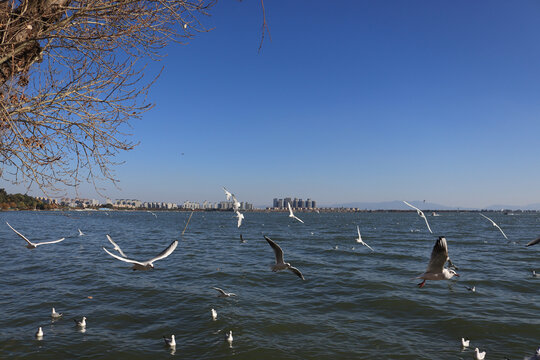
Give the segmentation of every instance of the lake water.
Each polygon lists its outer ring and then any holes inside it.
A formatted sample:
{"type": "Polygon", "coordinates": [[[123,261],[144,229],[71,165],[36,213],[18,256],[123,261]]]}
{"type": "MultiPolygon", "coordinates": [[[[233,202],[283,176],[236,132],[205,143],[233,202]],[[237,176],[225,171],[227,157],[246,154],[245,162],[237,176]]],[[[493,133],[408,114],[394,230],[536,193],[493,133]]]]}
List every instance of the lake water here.
{"type": "Polygon", "coordinates": [[[533,354],[540,343],[540,278],[531,277],[531,269],[539,271],[540,245],[526,248],[525,244],[540,234],[540,214],[505,215],[501,213],[486,214],[500,225],[512,242],[508,243],[497,229],[476,213],[443,213],[438,217],[427,216],[434,234],[428,232],[423,220],[414,213],[296,213],[306,224],[289,219],[286,213],[246,213],[243,225],[238,230],[233,213],[194,213],[182,240],[180,235],[190,214],[185,212],[158,212],[156,217],[147,212],[73,212],[0,212],[0,241],[2,246],[0,288],[0,358],[37,359],[323,359],[473,359],[473,350],[461,348],[460,337],[470,338],[472,347],[487,351],[487,359],[522,359],[533,354]],[[423,289],[416,288],[419,279],[411,279],[424,271],[438,235],[446,235],[451,259],[458,266],[461,277],[446,281],[428,281],[423,289]],[[106,238],[109,233],[130,258],[145,260],[158,254],[175,239],[181,239],[172,256],[155,263],[155,271],[132,271],[130,265],[112,258],[102,250],[102,246],[112,249],[106,238]],[[274,273],[268,269],[275,256],[262,234],[271,238],[283,248],[286,260],[301,270],[305,277],[304,282],[289,271],[274,273]],[[5,221],[35,242],[67,237],[65,241],[31,250],[25,248],[25,242],[5,225],[5,221]],[[177,347],[174,355],[163,343],[162,336],[176,334],[177,347]],[[87,316],[87,332],[79,332],[72,319],[87,316]],[[356,225],[360,226],[363,238],[376,252],[356,243],[356,225]],[[238,294],[233,298],[218,298],[213,286],[238,294]],[[50,313],[52,306],[64,314],[63,319],[52,323],[50,313]],[[43,326],[44,338],[40,342],[33,338],[38,326],[43,326]],[[233,331],[234,341],[231,348],[225,340],[225,332],[233,331]],[[218,321],[211,320],[211,307],[218,311],[218,321]],[[475,285],[476,293],[470,292],[465,287],[475,285]],[[78,236],[78,227],[87,235],[78,236]],[[239,243],[240,233],[247,242],[239,243]]]}

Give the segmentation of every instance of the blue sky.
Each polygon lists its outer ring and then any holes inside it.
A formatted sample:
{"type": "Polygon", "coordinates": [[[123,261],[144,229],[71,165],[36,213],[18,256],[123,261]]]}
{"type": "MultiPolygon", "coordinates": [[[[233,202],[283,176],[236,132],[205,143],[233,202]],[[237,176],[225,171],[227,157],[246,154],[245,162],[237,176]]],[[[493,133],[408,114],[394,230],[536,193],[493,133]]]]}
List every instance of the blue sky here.
{"type": "MultiPolygon", "coordinates": [[[[147,201],[223,200],[222,186],[226,186],[242,200],[269,206],[273,197],[310,197],[322,205],[355,201],[424,200],[451,206],[480,207],[495,204],[521,205],[540,202],[538,136],[540,132],[540,20],[540,3],[536,1],[362,1],[266,0],[265,5],[272,41],[265,40],[261,53],[257,52],[261,34],[262,15],[259,1],[221,1],[210,11],[212,16],[203,20],[211,32],[199,34],[186,45],[172,45],[166,48],[167,57],[152,68],[166,67],[149,95],[156,107],[132,124],[133,139],[141,143],[137,149],[120,157],[127,163],[115,169],[121,190],[106,186],[110,198],[136,198],[147,201]]],[[[100,198],[90,186],[82,186],[78,195],[100,198]]]]}

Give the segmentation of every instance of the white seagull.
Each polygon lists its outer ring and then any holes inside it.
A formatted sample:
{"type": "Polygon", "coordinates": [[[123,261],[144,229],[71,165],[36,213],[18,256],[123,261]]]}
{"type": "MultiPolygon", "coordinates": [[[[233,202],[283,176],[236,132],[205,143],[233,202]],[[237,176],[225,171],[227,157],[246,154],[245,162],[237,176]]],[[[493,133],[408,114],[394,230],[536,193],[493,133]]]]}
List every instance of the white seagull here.
{"type": "Polygon", "coordinates": [[[232,334],[232,330],[230,331],[229,332],[226,337],[226,339],[228,342],[230,346],[232,346],[233,338],[232,334]]]}
{"type": "Polygon", "coordinates": [[[444,268],[444,266],[449,259],[448,255],[448,251],[447,242],[445,237],[440,236],[436,242],[433,248],[428,266],[424,273],[416,278],[423,279],[423,281],[417,285],[421,288],[425,285],[426,280],[446,280],[451,279],[454,275],[460,277],[453,269],[444,268]]]}
{"type": "Polygon", "coordinates": [[[243,218],[244,220],[244,215],[242,214],[238,211],[236,211],[237,216],[238,220],[237,225],[238,229],[241,225],[242,223],[243,218]]]}
{"type": "Polygon", "coordinates": [[[86,328],[86,317],[83,316],[81,320],[74,319],[74,321],[79,328],[84,329],[86,328]]]}
{"type": "Polygon", "coordinates": [[[534,355],[528,360],[540,360],[540,347],[536,349],[535,355],[534,355]]]}
{"type": "Polygon", "coordinates": [[[170,339],[164,336],[163,337],[165,344],[171,348],[175,348],[176,344],[175,337],[175,335],[171,335],[170,339]]]}
{"type": "Polygon", "coordinates": [[[236,296],[236,294],[232,293],[228,293],[221,289],[222,288],[213,287],[213,289],[217,290],[219,292],[218,297],[229,297],[236,296]]]}
{"type": "Polygon", "coordinates": [[[5,223],[18,235],[28,243],[26,246],[29,249],[34,249],[38,246],[47,244],[51,244],[60,242],[64,240],[66,238],[62,238],[58,240],[45,242],[35,243],[34,243],[27,239],[27,238],[12,227],[10,225],[8,222],[5,223]]]}
{"type": "Polygon", "coordinates": [[[224,187],[222,187],[224,191],[226,196],[226,200],[231,200],[231,199],[233,196],[234,195],[230,192],[224,187]]]}
{"type": "Polygon", "coordinates": [[[425,215],[421,210],[405,201],[403,201],[405,204],[412,208],[416,210],[418,215],[425,220],[428,229],[432,234],[432,231],[430,227],[427,219],[425,215]]]}
{"type": "Polygon", "coordinates": [[[287,203],[289,212],[289,217],[293,218],[297,220],[302,223],[304,223],[301,219],[295,216],[291,207],[291,206],[290,202],[287,203]]]}
{"type": "Polygon", "coordinates": [[[275,254],[276,263],[271,266],[271,270],[274,272],[285,270],[289,270],[295,274],[303,280],[305,279],[301,272],[297,268],[293,267],[290,263],[284,263],[284,257],[283,250],[272,240],[266,236],[263,236],[272,248],[275,254]]]}
{"type": "Polygon", "coordinates": [[[478,360],[483,360],[485,357],[486,353],[485,351],[481,352],[480,352],[478,348],[475,348],[475,359],[478,360]]]}
{"type": "Polygon", "coordinates": [[[480,215],[488,220],[492,223],[492,225],[498,229],[499,229],[499,230],[505,238],[506,239],[508,240],[507,236],[505,234],[501,228],[491,219],[484,215],[480,213],[479,215],[480,215]]]}
{"type": "Polygon", "coordinates": [[[43,334],[42,327],[39,327],[37,332],[35,334],[36,339],[38,340],[42,340],[43,338],[43,334]]]}
{"type": "Polygon", "coordinates": [[[468,339],[461,338],[461,341],[462,347],[467,348],[465,347],[469,347],[470,344],[470,340],[468,339]]]}
{"type": "Polygon", "coordinates": [[[233,194],[232,196],[233,204],[233,210],[236,211],[240,209],[241,204],[236,198],[233,194]]]}
{"type": "Polygon", "coordinates": [[[79,229],[78,228],[79,236],[84,236],[85,234],[79,229]]]}
{"type": "Polygon", "coordinates": [[[540,243],[540,237],[535,238],[537,239],[532,240],[526,245],[527,247],[530,246],[540,243]]]}
{"type": "MultiPolygon", "coordinates": [[[[356,242],[361,244],[367,247],[372,251],[374,251],[369,245],[362,240],[360,232],[358,225],[357,224],[358,239],[357,237],[356,242]]],[[[354,248],[353,249],[354,251],[354,248]]]]}
{"type": "Polygon", "coordinates": [[[126,257],[125,253],[122,250],[112,239],[108,234],[106,236],[109,242],[114,246],[114,250],[118,252],[124,257],[126,257]]]}
{"type": "Polygon", "coordinates": [[[215,321],[217,320],[217,312],[216,310],[212,308],[211,310],[212,320],[215,321]]]}
{"type": "Polygon", "coordinates": [[[535,270],[532,270],[532,277],[540,277],[540,274],[537,274],[535,270]]]}
{"type": "Polygon", "coordinates": [[[114,254],[113,254],[103,247],[103,250],[113,257],[119,260],[133,264],[133,270],[149,270],[154,268],[153,262],[163,259],[167,257],[174,251],[178,244],[178,240],[174,240],[168,247],[155,257],[145,261],[138,261],[126,258],[123,258],[114,254]]]}
{"type": "Polygon", "coordinates": [[[156,219],[157,217],[157,216],[154,212],[147,210],[147,212],[151,213],[156,219]]]}
{"type": "Polygon", "coordinates": [[[62,317],[63,314],[62,313],[58,313],[56,312],[54,306],[52,309],[51,316],[53,319],[57,319],[61,317],[62,317]]]}

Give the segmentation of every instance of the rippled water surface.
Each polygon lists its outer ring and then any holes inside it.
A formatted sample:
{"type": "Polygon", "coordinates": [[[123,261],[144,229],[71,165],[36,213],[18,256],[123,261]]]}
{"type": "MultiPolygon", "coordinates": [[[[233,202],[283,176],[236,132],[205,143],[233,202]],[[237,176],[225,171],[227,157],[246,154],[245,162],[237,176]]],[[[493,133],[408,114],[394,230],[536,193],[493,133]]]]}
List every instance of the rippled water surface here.
{"type": "Polygon", "coordinates": [[[527,248],[523,245],[540,234],[540,214],[508,216],[500,213],[487,214],[501,226],[512,242],[507,242],[496,228],[476,213],[443,213],[438,217],[427,216],[434,233],[429,234],[423,220],[414,213],[297,213],[306,223],[295,222],[284,213],[246,213],[243,226],[238,230],[233,213],[194,213],[184,237],[179,238],[190,213],[178,212],[157,213],[157,218],[147,212],[8,212],[0,213],[0,239],[2,246],[0,288],[0,358],[35,359],[157,359],[161,358],[216,359],[472,359],[473,351],[461,349],[460,337],[471,338],[471,346],[486,350],[488,359],[522,359],[533,354],[540,343],[540,278],[531,277],[531,269],[539,270],[540,245],[527,248]],[[416,287],[419,280],[413,278],[425,270],[434,243],[438,235],[446,235],[451,259],[458,266],[461,277],[450,281],[428,281],[423,290],[416,287]],[[172,256],[155,263],[155,271],[132,271],[130,265],[112,258],[102,250],[102,246],[112,249],[106,238],[109,233],[129,257],[144,260],[156,255],[176,239],[181,239],[172,256]],[[305,282],[290,272],[272,273],[269,267],[273,260],[273,251],[262,237],[265,233],[284,249],[285,259],[303,271],[305,282]],[[64,242],[28,250],[21,239],[5,225],[5,221],[35,242],[67,237],[64,242]],[[174,354],[164,346],[162,336],[176,334],[177,347],[174,354]],[[360,226],[363,239],[374,248],[375,253],[355,242],[356,224],[360,226]],[[87,316],[87,331],[81,334],[71,319],[87,316]],[[236,293],[236,298],[218,298],[214,286],[236,293]],[[50,313],[52,306],[64,314],[63,319],[52,323],[50,313]],[[33,338],[38,326],[42,326],[45,335],[41,342],[33,338]],[[225,332],[233,331],[234,341],[231,348],[225,340],[225,332]],[[211,320],[210,308],[218,311],[218,321],[211,320]],[[474,285],[477,291],[473,293],[465,288],[474,285]],[[78,236],[78,227],[87,235],[78,236]],[[248,242],[239,242],[240,233],[248,242]]]}

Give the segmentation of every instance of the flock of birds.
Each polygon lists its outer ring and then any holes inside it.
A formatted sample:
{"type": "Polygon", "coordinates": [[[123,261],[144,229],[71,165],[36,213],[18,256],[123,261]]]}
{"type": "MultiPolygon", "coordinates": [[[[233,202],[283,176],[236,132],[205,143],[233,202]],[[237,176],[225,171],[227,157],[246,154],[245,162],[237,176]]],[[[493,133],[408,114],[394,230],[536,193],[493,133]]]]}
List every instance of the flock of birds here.
{"type": "MultiPolygon", "coordinates": [[[[443,236],[439,236],[434,245],[428,265],[425,272],[415,278],[424,280],[418,284],[419,289],[424,287],[427,280],[447,280],[460,275],[455,271],[459,268],[453,264],[449,257],[447,239],[443,236]],[[448,262],[448,268],[444,267],[448,262]]],[[[132,269],[143,271],[154,269],[154,262],[164,259],[173,253],[178,245],[178,240],[175,240],[161,252],[157,255],[147,260],[136,260],[128,258],[118,244],[107,234],[106,237],[113,247],[113,249],[118,255],[103,247],[102,248],[108,255],[120,261],[132,264],[132,269]]],[[[281,247],[264,234],[264,238],[272,249],[275,257],[275,263],[271,265],[271,270],[275,272],[289,270],[301,279],[306,280],[300,270],[284,260],[284,253],[281,247]]],[[[30,240],[6,222],[9,228],[25,241],[27,249],[34,249],[42,245],[54,244],[64,241],[65,237],[57,240],[36,243],[30,240]]],[[[236,215],[238,229],[242,224],[244,216],[239,210],[241,205],[233,193],[223,187],[227,200],[233,200],[233,210],[236,215]]],[[[425,215],[420,209],[403,200],[403,202],[408,206],[416,210],[418,215],[423,218],[430,233],[433,233],[425,215]]],[[[176,341],[174,334],[169,337],[163,337],[166,345],[174,352],[176,348],[176,341]]],[[[86,332],[86,316],[79,319],[74,319],[76,327],[82,332],[86,332]]],[[[214,286],[219,297],[228,298],[237,295],[214,286]]],[[[485,360],[486,352],[475,348],[473,357],[477,360],[485,360]]],[[[369,248],[373,253],[374,249],[362,240],[360,230],[357,225],[357,235],[356,242],[369,248]]],[[[480,215],[492,223],[507,240],[508,238],[502,229],[490,218],[480,213],[480,215]]],[[[305,223],[294,214],[290,203],[288,203],[289,217],[299,222],[305,223]]],[[[51,313],[51,318],[58,321],[64,314],[56,312],[53,306],[51,313]]],[[[35,335],[36,340],[43,340],[44,334],[42,327],[39,327],[35,335]]],[[[225,338],[232,348],[233,337],[232,331],[228,331],[225,338]]],[[[461,337],[461,344],[464,349],[469,347],[471,341],[461,337]]],[[[536,352],[529,360],[540,360],[540,346],[536,352]]],[[[532,246],[540,243],[540,237],[529,242],[526,246],[532,246]]],[[[211,309],[212,320],[217,320],[217,313],[215,309],[211,309]]],[[[476,287],[467,287],[468,291],[476,292],[476,287]]],[[[533,270],[533,277],[539,277],[540,275],[533,270]]],[[[79,236],[85,235],[79,228],[79,236]]],[[[240,235],[241,242],[245,243],[244,238],[240,235]]]]}

